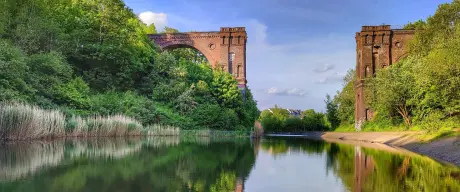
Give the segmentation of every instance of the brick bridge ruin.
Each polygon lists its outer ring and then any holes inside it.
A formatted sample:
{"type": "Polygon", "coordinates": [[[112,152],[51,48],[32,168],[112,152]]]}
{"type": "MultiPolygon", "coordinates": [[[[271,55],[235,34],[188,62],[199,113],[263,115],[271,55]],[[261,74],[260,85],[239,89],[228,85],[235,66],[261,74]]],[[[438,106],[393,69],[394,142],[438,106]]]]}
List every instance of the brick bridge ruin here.
{"type": "Polygon", "coordinates": [[[376,70],[389,66],[407,56],[408,43],[413,37],[416,30],[391,29],[389,25],[382,25],[380,26],[363,26],[361,32],[357,32],[355,37],[357,46],[356,49],[357,53],[356,74],[357,80],[355,83],[355,122],[358,123],[367,120],[372,119],[373,111],[365,104],[364,87],[364,82],[365,78],[374,77],[376,70]]]}
{"type": "Polygon", "coordinates": [[[244,27],[235,27],[231,28],[227,27],[221,27],[220,31],[204,32],[171,33],[169,34],[153,34],[149,35],[150,39],[163,50],[178,48],[195,48],[203,54],[209,62],[213,68],[220,67],[234,76],[238,82],[240,88],[245,87],[247,82],[246,77],[246,52],[247,34],[244,27]]]}

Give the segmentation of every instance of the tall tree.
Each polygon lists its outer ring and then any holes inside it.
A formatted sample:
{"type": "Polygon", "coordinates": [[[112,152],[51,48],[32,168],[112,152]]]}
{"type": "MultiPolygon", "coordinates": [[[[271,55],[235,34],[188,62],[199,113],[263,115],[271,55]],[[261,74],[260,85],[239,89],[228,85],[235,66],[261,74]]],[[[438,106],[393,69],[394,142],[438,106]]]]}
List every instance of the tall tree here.
{"type": "Polygon", "coordinates": [[[340,123],[340,121],[338,117],[338,107],[336,103],[332,100],[329,94],[328,95],[327,93],[325,102],[326,106],[326,113],[327,119],[330,123],[332,128],[337,128],[340,123]]]}

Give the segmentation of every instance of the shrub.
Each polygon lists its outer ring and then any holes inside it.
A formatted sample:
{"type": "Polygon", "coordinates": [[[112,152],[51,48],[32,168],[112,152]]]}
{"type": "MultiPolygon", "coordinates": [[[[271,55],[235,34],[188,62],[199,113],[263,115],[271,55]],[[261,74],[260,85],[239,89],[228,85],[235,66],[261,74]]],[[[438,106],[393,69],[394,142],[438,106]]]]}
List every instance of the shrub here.
{"type": "Polygon", "coordinates": [[[92,113],[102,115],[124,114],[128,116],[133,117],[139,121],[144,124],[151,124],[155,123],[155,109],[153,101],[147,98],[130,91],[122,93],[118,93],[114,91],[110,91],[108,92],[99,94],[92,96],[90,100],[91,108],[92,113]]]}
{"type": "Polygon", "coordinates": [[[278,119],[272,116],[268,116],[263,119],[262,119],[261,123],[263,127],[266,132],[275,132],[282,131],[283,127],[283,122],[278,119]]]}
{"type": "Polygon", "coordinates": [[[232,130],[236,129],[236,125],[238,124],[238,117],[235,112],[231,109],[222,108],[216,104],[202,104],[192,111],[190,115],[195,125],[195,128],[199,129],[208,128],[214,130],[232,130]]]}
{"type": "Polygon", "coordinates": [[[445,116],[444,115],[441,111],[435,111],[431,113],[423,120],[421,127],[423,129],[430,133],[437,131],[442,128],[443,123],[442,125],[441,119],[445,116]]]}
{"type": "Polygon", "coordinates": [[[297,117],[288,117],[284,123],[284,130],[290,132],[303,131],[304,129],[304,127],[301,119],[297,117]]]}
{"type": "Polygon", "coordinates": [[[82,109],[87,109],[89,106],[89,88],[87,84],[80,78],[78,77],[65,84],[58,85],[56,88],[56,99],[58,103],[67,105],[68,106],[73,108],[82,109]]]}

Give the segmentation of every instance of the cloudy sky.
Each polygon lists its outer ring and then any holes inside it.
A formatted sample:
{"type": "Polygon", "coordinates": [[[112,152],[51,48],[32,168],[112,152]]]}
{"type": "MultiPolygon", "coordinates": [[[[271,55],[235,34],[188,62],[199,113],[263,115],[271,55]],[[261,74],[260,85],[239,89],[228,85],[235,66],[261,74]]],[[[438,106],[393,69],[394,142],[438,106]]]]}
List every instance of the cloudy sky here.
{"type": "Polygon", "coordinates": [[[222,27],[246,27],[248,35],[247,56],[247,75],[248,85],[253,92],[260,109],[270,108],[276,104],[282,107],[298,109],[313,109],[324,112],[324,99],[326,94],[334,95],[342,86],[342,77],[346,74],[347,70],[355,66],[355,32],[360,31],[362,25],[372,25],[389,24],[398,27],[412,21],[423,19],[434,13],[439,3],[450,2],[445,0],[125,0],[126,4],[146,23],[155,23],[158,29],[167,26],[179,29],[179,31],[217,31],[222,27]]]}

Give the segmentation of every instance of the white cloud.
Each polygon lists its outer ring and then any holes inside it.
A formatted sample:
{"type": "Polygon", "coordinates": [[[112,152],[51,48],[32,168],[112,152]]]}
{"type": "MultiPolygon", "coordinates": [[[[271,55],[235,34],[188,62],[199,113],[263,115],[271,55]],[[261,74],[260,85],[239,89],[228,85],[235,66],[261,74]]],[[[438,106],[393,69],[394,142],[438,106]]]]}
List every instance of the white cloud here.
{"type": "Polygon", "coordinates": [[[263,109],[277,105],[301,109],[314,109],[318,111],[324,110],[324,99],[326,94],[334,95],[341,87],[342,79],[348,69],[354,67],[355,59],[355,43],[354,38],[348,35],[327,34],[320,38],[300,37],[296,41],[273,43],[269,41],[277,37],[270,36],[270,27],[256,20],[249,20],[238,25],[245,26],[248,34],[247,55],[247,79],[251,84],[251,88],[257,90],[270,85],[272,88],[263,92],[253,92],[255,99],[258,100],[258,108],[263,109]],[[284,88],[292,88],[296,86],[299,90],[284,88]],[[298,95],[291,97],[287,98],[286,95],[298,95]],[[315,68],[323,72],[314,72],[315,68]],[[333,45],[333,51],[331,51],[331,45],[333,45]]]}
{"type": "Polygon", "coordinates": [[[316,65],[318,66],[314,69],[314,73],[315,72],[321,73],[326,72],[333,69],[334,67],[334,65],[326,64],[322,64],[320,65],[316,65]]]}
{"type": "Polygon", "coordinates": [[[146,24],[149,25],[153,23],[154,23],[155,27],[156,27],[157,31],[160,31],[164,29],[164,28],[167,24],[168,23],[167,14],[163,13],[155,13],[150,11],[146,11],[139,14],[139,19],[146,24]]]}
{"type": "Polygon", "coordinates": [[[346,74],[344,73],[340,73],[336,72],[334,73],[329,75],[323,78],[316,81],[315,82],[315,83],[320,84],[337,83],[339,83],[343,81],[343,79],[346,74]]]}
{"type": "Polygon", "coordinates": [[[267,93],[270,94],[286,96],[297,96],[302,97],[307,96],[307,91],[296,88],[288,89],[282,89],[274,87],[273,87],[269,89],[267,93]]]}

